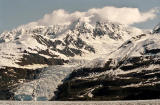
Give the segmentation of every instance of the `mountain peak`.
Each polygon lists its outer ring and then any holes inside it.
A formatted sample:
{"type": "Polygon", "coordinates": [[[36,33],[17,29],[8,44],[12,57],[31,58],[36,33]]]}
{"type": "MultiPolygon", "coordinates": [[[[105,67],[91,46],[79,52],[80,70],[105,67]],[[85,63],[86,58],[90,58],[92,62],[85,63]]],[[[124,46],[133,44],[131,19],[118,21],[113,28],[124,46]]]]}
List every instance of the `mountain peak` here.
{"type": "Polygon", "coordinates": [[[93,26],[89,23],[85,21],[81,20],[83,19],[79,19],[70,24],[70,26],[69,26],[71,30],[74,30],[77,29],[75,30],[80,29],[87,29],[92,30],[93,28],[93,26]]]}

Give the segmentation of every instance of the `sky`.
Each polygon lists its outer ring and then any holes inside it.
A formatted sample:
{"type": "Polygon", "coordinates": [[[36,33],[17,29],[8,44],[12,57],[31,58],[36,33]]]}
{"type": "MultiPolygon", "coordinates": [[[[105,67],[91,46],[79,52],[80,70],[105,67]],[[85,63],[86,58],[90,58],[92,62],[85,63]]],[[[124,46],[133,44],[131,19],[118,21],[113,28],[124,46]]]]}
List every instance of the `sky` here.
{"type": "MultiPolygon", "coordinates": [[[[41,22],[39,20],[44,23],[45,14],[49,14],[49,18],[46,19],[48,19],[52,18],[51,20],[55,19],[54,16],[58,15],[52,11],[54,11],[59,9],[63,9],[63,11],[66,15],[65,16],[68,21],[68,18],[74,18],[67,15],[74,15],[75,10],[76,11],[87,12],[87,17],[90,12],[89,10],[93,8],[99,8],[103,10],[98,10],[98,12],[100,11],[104,11],[102,13],[107,10],[109,11],[106,15],[110,15],[109,10],[114,14],[114,10],[118,11],[119,13],[120,8],[127,7],[127,11],[131,8],[136,8],[139,10],[136,12],[143,12],[138,15],[143,15],[143,13],[147,13],[153,9],[159,7],[160,9],[160,0],[0,0],[0,32],[2,32],[5,30],[10,30],[19,26],[20,25],[26,24],[35,21],[41,22]],[[106,7],[116,7],[114,8],[116,9],[110,8],[109,9],[103,9],[106,7]]],[[[153,14],[148,14],[150,15],[157,15],[153,18],[154,17],[147,17],[149,18],[145,20],[147,21],[138,21],[137,23],[135,19],[132,25],[143,29],[151,29],[157,24],[160,22],[160,12],[157,12],[153,14]]],[[[139,18],[144,18],[144,16],[148,16],[149,15],[147,14],[143,16],[139,16],[139,18]]],[[[97,11],[93,13],[97,13],[97,11]]],[[[115,16],[119,16],[121,15],[117,15],[115,16]]],[[[97,15],[100,16],[102,15],[97,15]]]]}

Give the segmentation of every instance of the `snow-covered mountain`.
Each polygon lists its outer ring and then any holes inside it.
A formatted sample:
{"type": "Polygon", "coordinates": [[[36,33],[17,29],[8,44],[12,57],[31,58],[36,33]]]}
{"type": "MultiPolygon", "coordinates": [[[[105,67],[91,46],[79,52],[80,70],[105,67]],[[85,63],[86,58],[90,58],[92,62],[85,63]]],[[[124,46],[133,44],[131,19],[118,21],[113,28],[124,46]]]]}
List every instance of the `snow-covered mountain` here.
{"type": "MultiPolygon", "coordinates": [[[[147,89],[152,90],[149,86],[154,86],[159,83],[158,73],[159,63],[159,29],[158,24],[152,33],[144,34],[144,32],[139,29],[108,21],[102,22],[97,22],[94,24],[82,21],[80,19],[69,25],[39,26],[27,26],[27,25],[19,27],[10,31],[3,32],[0,36],[0,68],[1,66],[0,81],[1,84],[0,89],[0,99],[32,100],[48,100],[52,99],[63,100],[105,100],[128,99],[134,95],[140,95],[133,90],[137,88],[140,93],[139,87],[143,90],[143,86],[147,86],[147,89]],[[123,92],[127,94],[121,96],[123,92]],[[131,93],[135,92],[135,94],[131,93]]],[[[154,92],[159,93],[156,86],[154,92]]]]}
{"type": "MultiPolygon", "coordinates": [[[[159,35],[158,31],[154,32],[154,34],[142,34],[138,36],[132,38],[128,40],[124,43],[116,50],[109,55],[109,57],[106,61],[105,65],[103,67],[85,68],[78,69],[72,72],[67,80],[64,81],[62,85],[60,85],[57,92],[56,91],[57,96],[52,99],[61,100],[122,100],[145,99],[159,99],[160,95],[159,96],[160,92],[159,90],[160,86],[160,79],[159,75],[160,71],[160,41],[159,43],[160,38],[160,34],[159,35]]],[[[154,31],[156,30],[160,30],[157,28],[155,28],[154,31]]]]}
{"type": "Polygon", "coordinates": [[[4,32],[0,35],[0,57],[1,61],[0,64],[1,66],[5,66],[23,68],[30,68],[44,67],[48,65],[58,64],[62,64],[67,62],[70,58],[83,59],[89,58],[93,59],[93,55],[96,57],[101,54],[106,54],[106,52],[115,50],[117,46],[118,45],[122,43],[126,40],[130,38],[134,35],[135,35],[135,31],[136,29],[137,34],[142,31],[134,28],[127,28],[124,26],[119,24],[115,24],[110,22],[97,22],[97,24],[93,26],[94,25],[77,20],[72,24],[68,26],[64,26],[56,25],[48,27],[44,26],[39,26],[27,27],[23,26],[13,30],[12,31],[4,32]],[[92,58],[90,56],[91,54],[92,58]]]}

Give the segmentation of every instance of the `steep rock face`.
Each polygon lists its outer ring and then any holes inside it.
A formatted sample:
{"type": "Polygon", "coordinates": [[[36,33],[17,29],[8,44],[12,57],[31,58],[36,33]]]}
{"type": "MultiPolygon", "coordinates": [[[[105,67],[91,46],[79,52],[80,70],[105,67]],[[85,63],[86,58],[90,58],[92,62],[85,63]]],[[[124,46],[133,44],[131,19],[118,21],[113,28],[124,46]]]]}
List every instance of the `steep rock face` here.
{"type": "Polygon", "coordinates": [[[54,93],[58,95],[51,100],[122,100],[145,99],[159,99],[160,95],[160,74],[159,76],[160,70],[160,47],[159,38],[160,38],[159,34],[153,34],[149,35],[145,34],[143,34],[136,37],[134,37],[127,41],[119,47],[116,51],[111,54],[103,67],[86,68],[82,68],[74,71],[70,74],[69,78],[64,81],[62,85],[59,86],[58,91],[54,93]]]}
{"type": "Polygon", "coordinates": [[[153,33],[160,33],[160,23],[153,29],[153,33]]]}

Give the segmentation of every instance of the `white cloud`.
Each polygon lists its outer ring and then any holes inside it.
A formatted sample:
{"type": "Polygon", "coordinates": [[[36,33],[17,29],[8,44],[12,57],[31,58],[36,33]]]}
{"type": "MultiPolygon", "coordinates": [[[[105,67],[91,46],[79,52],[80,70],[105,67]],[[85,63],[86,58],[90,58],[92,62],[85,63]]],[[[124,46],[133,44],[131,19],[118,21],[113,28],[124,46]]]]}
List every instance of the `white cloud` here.
{"type": "Polygon", "coordinates": [[[105,7],[103,8],[97,8],[89,9],[89,10],[85,12],[81,12],[77,11],[72,13],[70,13],[62,9],[56,10],[51,13],[52,14],[47,14],[41,19],[36,22],[34,22],[34,24],[45,25],[63,24],[69,24],[74,21],[78,19],[92,23],[95,23],[97,21],[102,21],[109,20],[115,22],[117,22],[123,24],[130,25],[136,23],[145,22],[145,21],[154,19],[156,16],[156,9],[152,9],[146,12],[141,12],[139,9],[135,8],[131,8],[125,7],[121,8],[111,7],[105,7]]]}

